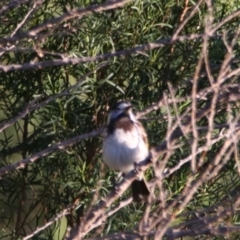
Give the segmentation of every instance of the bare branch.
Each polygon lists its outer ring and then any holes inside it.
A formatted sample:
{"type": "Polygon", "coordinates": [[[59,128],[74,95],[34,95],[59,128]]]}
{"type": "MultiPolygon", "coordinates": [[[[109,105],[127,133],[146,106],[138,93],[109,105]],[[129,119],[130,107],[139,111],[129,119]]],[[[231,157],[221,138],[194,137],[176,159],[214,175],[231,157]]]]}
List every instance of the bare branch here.
{"type": "Polygon", "coordinates": [[[0,10],[0,15],[7,14],[11,9],[16,8],[23,4],[25,4],[31,1],[32,0],[19,0],[17,1],[13,0],[8,4],[3,6],[0,10]]]}
{"type": "Polygon", "coordinates": [[[31,156],[24,159],[20,161],[7,166],[0,169],[0,177],[4,176],[4,175],[9,173],[15,170],[19,169],[23,169],[27,164],[35,162],[37,160],[42,157],[49,155],[49,154],[58,150],[62,150],[69,146],[70,146],[85,139],[93,137],[98,135],[102,133],[103,132],[103,128],[100,128],[99,130],[93,131],[89,133],[78,136],[75,137],[68,140],[63,141],[39,152],[34,154],[31,156]]]}
{"type": "Polygon", "coordinates": [[[90,14],[94,12],[100,12],[104,11],[118,8],[123,6],[127,3],[131,1],[129,0],[120,0],[118,1],[106,1],[105,3],[98,5],[94,5],[84,8],[75,9],[64,14],[59,17],[51,19],[40,25],[39,25],[32,29],[27,32],[23,32],[7,38],[4,38],[0,39],[0,47],[4,47],[4,45],[9,44],[13,44],[17,41],[19,41],[25,38],[32,38],[30,39],[37,37],[39,33],[45,30],[51,29],[53,27],[65,21],[75,18],[81,18],[90,14]]]}
{"type": "Polygon", "coordinates": [[[21,112],[15,117],[0,124],[0,133],[7,128],[15,123],[20,119],[22,119],[27,115],[35,110],[36,110],[59,98],[63,96],[69,95],[71,91],[77,88],[82,84],[85,79],[96,71],[102,68],[103,67],[107,66],[108,63],[105,63],[101,64],[92,71],[91,71],[84,76],[79,79],[76,84],[73,85],[68,88],[64,89],[61,93],[56,94],[52,96],[50,96],[45,100],[39,103],[36,103],[37,101],[43,97],[44,96],[41,96],[35,99],[28,103],[28,104],[22,112],[21,112]]]}
{"type": "Polygon", "coordinates": [[[25,240],[30,239],[37,234],[48,227],[52,224],[56,222],[61,218],[64,216],[69,214],[70,209],[64,209],[61,213],[57,214],[57,216],[52,220],[48,222],[43,226],[42,227],[38,227],[35,231],[28,235],[24,237],[23,236],[23,240],[25,240]]]}
{"type": "MultiPolygon", "coordinates": [[[[174,40],[170,39],[171,38],[156,41],[151,43],[138,46],[131,49],[118,51],[99,55],[92,57],[70,58],[59,59],[44,61],[36,63],[26,63],[20,64],[4,65],[0,65],[0,71],[8,72],[10,71],[21,70],[38,69],[42,69],[48,67],[58,66],[73,65],[90,62],[100,61],[115,57],[121,57],[125,56],[129,54],[140,54],[141,56],[142,52],[144,52],[157,48],[163,47],[163,46],[172,44],[178,41],[181,42],[189,40],[193,40],[200,39],[205,35],[199,34],[192,34],[189,36],[179,36],[175,39],[174,40]]],[[[217,36],[212,35],[208,37],[219,37],[217,36]]]]}
{"type": "Polygon", "coordinates": [[[35,2],[33,5],[26,15],[23,19],[18,25],[17,23],[17,26],[13,32],[12,31],[11,37],[13,37],[17,32],[26,22],[29,17],[34,11],[36,9],[37,5],[35,2]]]}

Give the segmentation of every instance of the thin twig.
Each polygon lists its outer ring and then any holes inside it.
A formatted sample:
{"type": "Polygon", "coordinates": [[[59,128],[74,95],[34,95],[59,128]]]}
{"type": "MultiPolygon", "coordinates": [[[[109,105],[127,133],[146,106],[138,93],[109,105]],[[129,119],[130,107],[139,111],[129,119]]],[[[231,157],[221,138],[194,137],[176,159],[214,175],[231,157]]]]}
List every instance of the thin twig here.
{"type": "Polygon", "coordinates": [[[45,22],[26,32],[22,32],[11,37],[8,37],[0,39],[0,47],[4,47],[4,45],[9,44],[15,44],[16,41],[19,41],[26,38],[31,39],[37,37],[39,33],[45,30],[50,29],[55,26],[58,25],[64,21],[65,21],[76,18],[81,18],[95,12],[95,13],[109,10],[118,8],[123,6],[132,0],[120,0],[118,1],[106,1],[106,2],[102,4],[89,6],[85,8],[74,9],[58,17],[49,20],[45,22]]]}
{"type": "Polygon", "coordinates": [[[69,214],[70,210],[69,207],[68,209],[64,209],[61,213],[57,214],[57,216],[52,220],[46,223],[44,226],[40,227],[39,227],[34,231],[30,234],[26,236],[21,240],[25,240],[30,239],[34,236],[48,227],[52,224],[56,222],[64,216],[69,214]]]}
{"type": "MultiPolygon", "coordinates": [[[[31,63],[16,64],[6,65],[0,65],[0,71],[8,72],[11,71],[21,70],[38,69],[42,69],[48,67],[58,66],[73,65],[90,62],[100,61],[105,60],[109,58],[125,56],[131,54],[138,54],[142,55],[142,52],[144,52],[157,48],[163,47],[167,45],[170,45],[176,42],[182,42],[191,40],[195,40],[203,38],[204,34],[192,34],[188,36],[179,36],[177,37],[173,40],[170,38],[155,41],[155,42],[150,43],[138,46],[130,49],[117,51],[98,55],[93,57],[70,58],[58,59],[42,61],[43,62],[31,63]]],[[[213,38],[218,36],[211,35],[209,37],[213,38]]]]}
{"type": "Polygon", "coordinates": [[[41,96],[29,102],[22,112],[21,112],[16,116],[11,119],[7,120],[0,124],[0,133],[7,128],[15,123],[20,119],[22,119],[27,115],[35,110],[36,110],[61,97],[69,95],[71,90],[72,91],[78,88],[88,76],[92,75],[94,72],[108,65],[108,63],[103,63],[98,66],[92,71],[89,72],[85,75],[76,81],[78,82],[68,88],[65,89],[61,92],[52,96],[50,96],[45,100],[39,103],[36,103],[36,102],[43,97],[41,96]]]}

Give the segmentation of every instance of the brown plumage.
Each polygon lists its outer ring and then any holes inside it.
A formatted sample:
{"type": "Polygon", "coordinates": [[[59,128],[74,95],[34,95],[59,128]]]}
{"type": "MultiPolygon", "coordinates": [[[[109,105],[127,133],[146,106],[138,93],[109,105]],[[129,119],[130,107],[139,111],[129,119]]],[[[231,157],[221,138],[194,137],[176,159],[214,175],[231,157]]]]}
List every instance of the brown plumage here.
{"type": "MultiPolygon", "coordinates": [[[[131,105],[125,102],[121,102],[116,106],[116,110],[110,112],[108,125],[107,130],[107,134],[104,140],[103,149],[103,158],[109,168],[126,174],[135,168],[135,164],[140,162],[146,159],[149,155],[148,143],[147,139],[147,135],[141,123],[137,121],[135,117],[132,112],[131,105]]],[[[147,198],[149,196],[150,192],[143,177],[141,179],[133,181],[132,185],[133,201],[140,201],[147,198]]]]}

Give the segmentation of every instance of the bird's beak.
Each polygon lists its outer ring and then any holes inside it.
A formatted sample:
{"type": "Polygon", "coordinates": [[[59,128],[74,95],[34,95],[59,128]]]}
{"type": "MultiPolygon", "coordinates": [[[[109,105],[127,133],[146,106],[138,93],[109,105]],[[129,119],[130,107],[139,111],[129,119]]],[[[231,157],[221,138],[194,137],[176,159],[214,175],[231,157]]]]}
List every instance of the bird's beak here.
{"type": "Polygon", "coordinates": [[[132,110],[132,106],[130,106],[126,108],[125,111],[125,112],[129,114],[132,110]]]}

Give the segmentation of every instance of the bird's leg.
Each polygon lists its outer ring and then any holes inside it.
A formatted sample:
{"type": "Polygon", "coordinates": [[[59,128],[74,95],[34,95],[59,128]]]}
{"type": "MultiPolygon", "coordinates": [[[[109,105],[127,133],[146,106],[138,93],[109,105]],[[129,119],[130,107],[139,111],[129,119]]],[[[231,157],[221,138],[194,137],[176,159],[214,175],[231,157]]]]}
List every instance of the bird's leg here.
{"type": "Polygon", "coordinates": [[[111,180],[111,181],[113,185],[114,191],[117,192],[118,188],[118,183],[120,180],[123,175],[124,177],[124,174],[120,172],[118,172],[117,176],[114,176],[111,180]]]}
{"type": "MultiPolygon", "coordinates": [[[[136,174],[142,172],[142,170],[139,166],[138,168],[138,163],[134,162],[134,171],[136,174]]],[[[141,174],[138,178],[140,181],[143,177],[143,174],[141,174]]]]}
{"type": "Polygon", "coordinates": [[[134,164],[134,172],[137,173],[140,171],[140,170],[137,163],[135,161],[134,164]]]}
{"type": "MultiPolygon", "coordinates": [[[[134,172],[138,173],[139,172],[141,171],[141,168],[138,167],[138,163],[134,162],[134,172]]],[[[152,156],[150,151],[149,154],[143,161],[150,162],[152,161],[152,156]]]]}
{"type": "Polygon", "coordinates": [[[124,173],[118,172],[117,177],[116,175],[112,176],[111,177],[111,181],[113,185],[117,185],[115,184],[120,181],[121,177],[125,175],[122,174],[124,173]]]}
{"type": "Polygon", "coordinates": [[[147,161],[145,162],[152,162],[152,155],[151,151],[149,151],[149,155],[148,156],[145,160],[147,161]]]}
{"type": "Polygon", "coordinates": [[[117,181],[120,181],[121,177],[124,177],[124,173],[118,172],[117,177],[117,181]]]}

